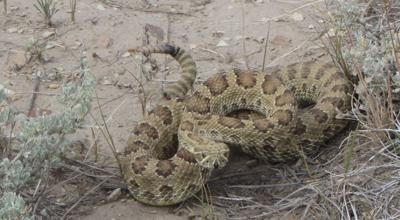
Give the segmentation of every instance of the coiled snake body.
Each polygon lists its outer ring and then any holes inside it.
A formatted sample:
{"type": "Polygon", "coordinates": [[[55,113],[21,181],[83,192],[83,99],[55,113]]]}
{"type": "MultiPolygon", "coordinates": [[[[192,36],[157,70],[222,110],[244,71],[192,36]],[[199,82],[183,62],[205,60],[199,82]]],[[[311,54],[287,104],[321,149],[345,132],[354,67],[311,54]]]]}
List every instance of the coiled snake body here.
{"type": "Polygon", "coordinates": [[[196,66],[190,55],[178,47],[166,44],[155,47],[147,47],[131,50],[146,53],[168,53],[177,60],[182,69],[181,80],[167,88],[163,101],[152,110],[134,129],[123,152],[118,155],[122,175],[132,195],[140,202],[158,206],[175,204],[185,200],[199,191],[215,167],[223,167],[228,160],[229,150],[227,144],[239,146],[244,152],[266,161],[282,162],[299,158],[303,153],[307,154],[315,150],[325,141],[330,138],[346,126],[346,121],[335,117],[340,113],[349,110],[351,87],[341,72],[331,63],[308,62],[292,64],[274,69],[267,73],[237,70],[212,76],[202,84],[195,87],[192,95],[185,95],[193,86],[196,75],[196,66]],[[260,113],[266,116],[256,119],[241,119],[227,116],[234,111],[249,110],[260,113]]]}

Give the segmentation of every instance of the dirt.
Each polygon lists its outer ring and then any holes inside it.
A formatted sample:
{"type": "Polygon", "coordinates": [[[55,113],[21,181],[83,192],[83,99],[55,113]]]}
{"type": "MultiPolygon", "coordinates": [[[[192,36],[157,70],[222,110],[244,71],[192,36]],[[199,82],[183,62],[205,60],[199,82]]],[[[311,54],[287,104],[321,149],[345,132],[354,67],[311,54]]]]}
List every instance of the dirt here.
{"type": "MultiPolygon", "coordinates": [[[[33,5],[33,1],[28,3],[24,0],[13,0],[8,2],[8,15],[0,14],[0,84],[14,93],[12,105],[27,113],[32,93],[34,76],[39,75],[41,79],[38,96],[31,116],[46,112],[51,113],[59,110],[54,95],[58,93],[62,82],[72,79],[79,71],[79,61],[82,51],[86,51],[92,73],[96,76],[98,84],[96,90],[111,133],[119,150],[124,147],[128,134],[142,115],[140,86],[131,73],[145,84],[147,93],[156,94],[146,106],[148,110],[156,101],[156,97],[162,84],[177,78],[179,70],[173,59],[155,55],[158,71],[154,70],[151,64],[145,62],[142,66],[138,55],[131,56],[126,53],[128,48],[138,47],[145,43],[154,44],[167,41],[174,43],[190,51],[197,64],[199,73],[198,81],[202,81],[212,74],[235,67],[261,69],[263,64],[263,57],[269,24],[269,41],[266,59],[266,66],[296,62],[304,58],[318,58],[325,53],[317,48],[322,44],[314,37],[320,22],[315,8],[324,8],[322,1],[298,0],[262,0],[252,1],[226,0],[168,1],[146,0],[138,1],[128,0],[102,1],[91,0],[77,1],[76,23],[71,23],[69,11],[69,1],[57,1],[59,10],[53,17],[53,27],[49,28],[33,5]],[[41,62],[25,54],[31,38],[37,39],[45,45],[41,62]],[[140,66],[145,67],[145,75],[141,73],[140,66]],[[146,83],[146,77],[152,79],[146,83]]],[[[78,219],[187,219],[187,216],[202,217],[194,208],[178,216],[176,207],[161,208],[144,206],[130,199],[123,199],[109,204],[92,206],[93,212],[78,219]]],[[[268,180],[270,176],[258,175],[259,170],[266,170],[280,180],[277,172],[265,165],[255,165],[257,169],[245,168],[245,164],[251,163],[251,158],[241,156],[238,162],[219,172],[216,176],[230,180],[223,184],[246,184],[236,176],[231,178],[227,173],[241,173],[250,180],[272,184],[277,181],[268,180]]],[[[113,162],[113,157],[92,120],[88,117],[87,127],[94,127],[96,137],[99,141],[100,155],[108,160],[113,162]]],[[[230,210],[236,208],[215,204],[219,207],[215,211],[222,220],[234,216],[230,210]]],[[[74,138],[94,141],[90,129],[82,129],[74,138]]],[[[217,177],[210,184],[211,191],[222,194],[217,177]]],[[[269,195],[253,191],[253,196],[262,198],[259,202],[268,204],[269,195]]],[[[92,111],[99,120],[99,112],[96,106],[92,111]]],[[[244,218],[257,215],[244,211],[244,218]]],[[[228,194],[236,192],[231,189],[228,194]]]]}

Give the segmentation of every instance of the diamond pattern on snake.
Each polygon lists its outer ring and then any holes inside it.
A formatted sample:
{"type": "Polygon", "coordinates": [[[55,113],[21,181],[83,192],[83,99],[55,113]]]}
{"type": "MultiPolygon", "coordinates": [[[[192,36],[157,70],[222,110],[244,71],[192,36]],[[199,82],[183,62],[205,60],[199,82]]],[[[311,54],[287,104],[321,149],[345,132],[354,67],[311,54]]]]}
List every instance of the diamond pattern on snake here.
{"type": "Polygon", "coordinates": [[[331,63],[315,61],[291,64],[277,67],[266,73],[253,70],[234,70],[213,75],[201,84],[193,86],[197,75],[196,65],[191,56],[180,47],[167,44],[130,49],[130,52],[155,53],[170,54],[181,66],[181,78],[174,84],[166,88],[162,101],[149,112],[135,127],[123,152],[118,155],[122,176],[134,198],[143,203],[156,206],[177,204],[195,195],[203,186],[214,169],[223,167],[229,160],[229,144],[239,148],[244,152],[264,161],[283,162],[299,158],[303,153],[308,154],[316,150],[322,143],[331,138],[348,124],[336,116],[349,110],[351,85],[342,73],[331,63]],[[262,117],[246,119],[229,116],[232,112],[249,111],[260,113],[262,117]]]}

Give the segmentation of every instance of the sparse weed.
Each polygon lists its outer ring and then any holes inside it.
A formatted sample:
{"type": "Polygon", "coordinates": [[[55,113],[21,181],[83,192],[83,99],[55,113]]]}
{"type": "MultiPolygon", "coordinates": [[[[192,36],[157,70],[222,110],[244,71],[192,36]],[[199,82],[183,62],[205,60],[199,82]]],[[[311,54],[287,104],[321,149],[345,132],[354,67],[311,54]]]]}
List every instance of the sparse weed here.
{"type": "Polygon", "coordinates": [[[56,1],[52,0],[36,0],[36,4],[34,4],[34,6],[43,17],[44,19],[45,24],[52,28],[53,25],[52,20],[51,20],[54,14],[55,15],[58,11],[59,9],[56,8],[56,1]]]}
{"type": "Polygon", "coordinates": [[[30,63],[29,62],[34,60],[38,60],[41,62],[45,61],[44,60],[44,54],[46,44],[45,42],[41,42],[39,39],[35,38],[31,38],[28,42],[26,46],[26,52],[29,53],[29,60],[26,62],[30,63]]]}
{"type": "MultiPolygon", "coordinates": [[[[6,105],[0,108],[0,124],[1,128],[5,127],[6,123],[12,120],[18,125],[18,130],[13,134],[14,138],[7,155],[4,155],[0,161],[0,175],[2,180],[0,184],[0,219],[34,219],[31,216],[37,215],[36,205],[29,202],[37,201],[40,193],[36,193],[37,190],[41,191],[46,189],[47,183],[51,170],[58,167],[62,163],[60,158],[64,153],[69,143],[65,136],[66,134],[73,133],[77,128],[81,127],[84,119],[91,108],[91,104],[92,96],[96,82],[93,75],[90,72],[85,58],[82,58],[81,65],[81,69],[83,76],[81,84],[68,83],[62,88],[62,92],[58,97],[58,101],[63,107],[63,111],[56,114],[38,116],[34,118],[28,118],[23,115],[13,118],[9,116],[13,114],[10,108],[6,105]],[[35,194],[31,194],[35,188],[35,194]],[[24,193],[26,189],[30,193],[24,193]]],[[[0,103],[6,99],[4,93],[0,90],[0,103]]],[[[40,213],[46,213],[45,207],[40,213]]]]}
{"type": "Polygon", "coordinates": [[[400,76],[398,72],[399,61],[396,57],[398,50],[399,40],[392,35],[399,36],[394,23],[387,17],[394,6],[387,1],[384,1],[374,6],[358,4],[354,2],[334,1],[337,8],[336,13],[333,13],[328,26],[324,27],[327,34],[325,43],[328,47],[333,58],[336,62],[354,83],[355,89],[355,95],[359,98],[354,100],[353,111],[354,118],[361,124],[363,129],[375,130],[374,135],[377,141],[389,138],[388,133],[377,131],[380,129],[394,128],[396,123],[393,99],[399,91],[400,80],[400,76]],[[381,16],[372,15],[371,13],[381,14],[381,16]]]}

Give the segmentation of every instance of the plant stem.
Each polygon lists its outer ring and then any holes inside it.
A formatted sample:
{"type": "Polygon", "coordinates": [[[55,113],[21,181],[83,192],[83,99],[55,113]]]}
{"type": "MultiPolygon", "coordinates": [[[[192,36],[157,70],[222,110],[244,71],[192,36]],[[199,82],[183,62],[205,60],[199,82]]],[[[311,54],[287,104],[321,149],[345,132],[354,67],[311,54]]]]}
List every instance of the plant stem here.
{"type": "Polygon", "coordinates": [[[4,10],[4,14],[7,14],[7,0],[3,0],[4,10]]]}
{"type": "Polygon", "coordinates": [[[76,0],[70,0],[70,5],[71,13],[70,11],[71,15],[71,21],[74,25],[75,21],[75,17],[76,7],[76,0]]]}

